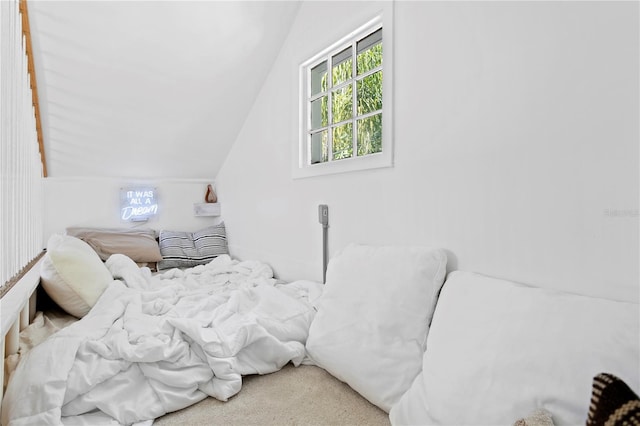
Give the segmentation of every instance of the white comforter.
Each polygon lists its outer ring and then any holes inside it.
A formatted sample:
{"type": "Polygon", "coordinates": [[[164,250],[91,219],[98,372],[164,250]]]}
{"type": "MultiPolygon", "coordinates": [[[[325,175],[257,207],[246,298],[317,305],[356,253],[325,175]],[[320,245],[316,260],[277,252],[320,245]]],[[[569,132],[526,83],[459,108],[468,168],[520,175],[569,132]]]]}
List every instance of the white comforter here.
{"type": "Polygon", "coordinates": [[[309,301],[321,293],[320,284],[301,281],[277,286],[269,266],[256,262],[239,262],[223,255],[208,264],[184,271],[174,270],[154,276],[145,268],[139,268],[127,257],[115,254],[106,263],[115,279],[85,318],[60,331],[27,353],[12,376],[3,404],[3,425],[134,423],[156,418],[166,413],[186,407],[209,396],[225,401],[240,391],[243,375],[271,373],[278,370],[290,361],[297,365],[304,359],[304,345],[315,311],[309,301]]]}

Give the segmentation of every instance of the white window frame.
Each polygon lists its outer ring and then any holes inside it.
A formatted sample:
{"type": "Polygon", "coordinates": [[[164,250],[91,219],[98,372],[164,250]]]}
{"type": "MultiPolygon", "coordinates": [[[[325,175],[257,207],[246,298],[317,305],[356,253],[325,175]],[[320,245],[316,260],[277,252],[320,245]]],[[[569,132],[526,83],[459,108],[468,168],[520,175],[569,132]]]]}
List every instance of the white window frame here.
{"type": "MultiPolygon", "coordinates": [[[[378,168],[389,167],[393,166],[393,130],[392,107],[393,103],[391,85],[393,79],[392,30],[391,19],[386,19],[380,14],[301,64],[299,68],[299,135],[294,148],[293,179],[378,168]],[[355,47],[355,42],[376,31],[382,27],[383,62],[382,67],[383,76],[382,135],[382,152],[360,156],[355,156],[343,159],[311,164],[308,133],[310,125],[309,121],[310,93],[311,87],[310,70],[325,59],[330,66],[330,57],[351,46],[355,47]]],[[[331,69],[329,65],[327,73],[331,76],[331,69]]],[[[353,81],[354,85],[356,81],[355,75],[353,81]]]]}

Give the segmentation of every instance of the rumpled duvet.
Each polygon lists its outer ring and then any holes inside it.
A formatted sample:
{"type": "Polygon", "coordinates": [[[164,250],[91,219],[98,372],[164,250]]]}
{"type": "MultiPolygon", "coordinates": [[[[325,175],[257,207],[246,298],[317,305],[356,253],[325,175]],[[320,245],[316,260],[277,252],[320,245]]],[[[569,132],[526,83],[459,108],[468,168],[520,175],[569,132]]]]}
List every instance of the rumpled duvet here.
{"type": "Polygon", "coordinates": [[[12,376],[3,402],[2,421],[4,425],[63,424],[132,424],[151,420],[169,412],[189,406],[209,396],[225,401],[240,391],[243,375],[272,373],[290,362],[298,366],[305,356],[304,346],[315,311],[311,302],[322,292],[319,284],[306,281],[278,285],[269,267],[259,262],[240,262],[227,256],[220,256],[208,264],[185,270],[175,269],[153,276],[147,268],[140,268],[124,255],[112,255],[106,263],[114,279],[87,316],[53,335],[25,355],[12,376]]]}

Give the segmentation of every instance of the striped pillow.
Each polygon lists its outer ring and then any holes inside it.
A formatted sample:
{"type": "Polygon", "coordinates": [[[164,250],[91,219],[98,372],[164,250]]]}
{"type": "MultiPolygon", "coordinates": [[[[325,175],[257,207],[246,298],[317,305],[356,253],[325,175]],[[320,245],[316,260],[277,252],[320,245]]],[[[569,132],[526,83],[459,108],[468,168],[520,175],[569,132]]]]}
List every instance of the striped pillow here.
{"type": "Polygon", "coordinates": [[[219,224],[192,233],[188,232],[167,231],[165,230],[160,231],[159,240],[159,246],[163,259],[158,262],[158,270],[174,268],[186,268],[208,263],[215,258],[220,255],[228,254],[228,249],[226,237],[226,230],[223,222],[219,224]]]}

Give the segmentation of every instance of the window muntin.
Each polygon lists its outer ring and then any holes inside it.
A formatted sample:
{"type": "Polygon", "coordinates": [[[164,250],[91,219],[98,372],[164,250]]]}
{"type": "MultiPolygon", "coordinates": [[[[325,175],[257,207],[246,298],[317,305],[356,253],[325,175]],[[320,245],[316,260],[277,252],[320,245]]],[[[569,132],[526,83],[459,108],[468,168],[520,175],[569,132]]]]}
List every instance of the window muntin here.
{"type": "Polygon", "coordinates": [[[383,58],[382,29],[380,24],[370,28],[345,43],[338,46],[319,57],[307,67],[305,71],[307,80],[305,98],[306,108],[304,143],[306,164],[312,166],[347,159],[354,159],[382,152],[383,58]]]}

